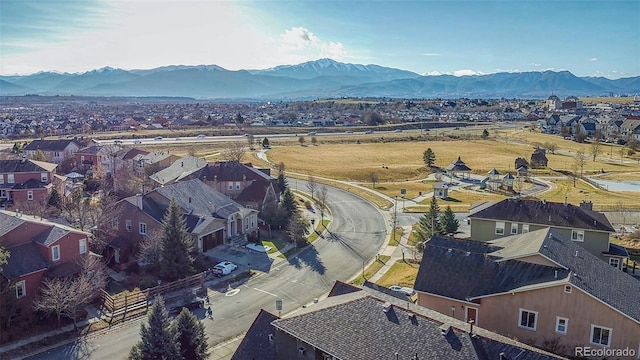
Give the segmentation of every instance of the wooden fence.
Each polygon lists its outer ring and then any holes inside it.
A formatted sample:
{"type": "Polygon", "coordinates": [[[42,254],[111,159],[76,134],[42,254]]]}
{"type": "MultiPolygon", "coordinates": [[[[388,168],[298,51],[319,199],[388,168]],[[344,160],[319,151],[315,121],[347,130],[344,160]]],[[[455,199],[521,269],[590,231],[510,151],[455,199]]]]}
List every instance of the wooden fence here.
{"type": "Polygon", "coordinates": [[[183,297],[189,293],[183,291],[186,289],[203,291],[204,287],[205,271],[198,274],[169,283],[139,291],[123,293],[113,296],[101,289],[102,307],[102,311],[106,314],[109,319],[109,324],[112,324],[113,319],[121,316],[123,322],[128,312],[144,309],[148,310],[149,305],[153,303],[155,296],[159,295],[163,296],[165,303],[170,302],[183,297]]]}

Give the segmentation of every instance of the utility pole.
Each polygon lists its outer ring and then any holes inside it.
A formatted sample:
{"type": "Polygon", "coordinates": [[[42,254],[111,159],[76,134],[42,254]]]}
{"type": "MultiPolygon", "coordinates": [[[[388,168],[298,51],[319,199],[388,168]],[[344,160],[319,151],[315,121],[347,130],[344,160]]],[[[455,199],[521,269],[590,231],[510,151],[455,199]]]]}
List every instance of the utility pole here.
{"type": "Polygon", "coordinates": [[[397,196],[396,194],[395,199],[394,214],[393,221],[392,236],[392,240],[395,241],[396,224],[397,218],[397,196]]]}

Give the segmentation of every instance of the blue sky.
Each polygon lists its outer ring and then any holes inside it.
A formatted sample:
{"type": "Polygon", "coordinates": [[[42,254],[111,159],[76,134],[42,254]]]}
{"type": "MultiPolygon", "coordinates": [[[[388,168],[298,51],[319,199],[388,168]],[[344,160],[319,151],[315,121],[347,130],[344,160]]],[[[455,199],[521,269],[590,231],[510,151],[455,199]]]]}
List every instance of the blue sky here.
{"type": "Polygon", "coordinates": [[[107,66],[126,69],[143,69],[176,64],[188,65],[215,64],[230,70],[267,68],[285,64],[294,64],[326,57],[346,63],[374,64],[408,70],[421,74],[450,74],[459,75],[550,70],[568,70],[578,76],[601,76],[616,78],[640,75],[640,1],[525,1],[455,1],[344,0],[314,1],[247,0],[243,1],[61,0],[0,0],[0,75],[27,74],[43,71],[82,72],[107,66]]]}

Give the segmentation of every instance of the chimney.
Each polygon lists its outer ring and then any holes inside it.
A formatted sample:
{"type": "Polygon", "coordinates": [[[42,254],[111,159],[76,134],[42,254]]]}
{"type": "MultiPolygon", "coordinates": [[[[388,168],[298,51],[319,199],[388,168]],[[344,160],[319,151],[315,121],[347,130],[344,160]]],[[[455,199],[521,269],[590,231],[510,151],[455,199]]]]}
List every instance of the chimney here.
{"type": "Polygon", "coordinates": [[[143,204],[142,200],[143,198],[142,194],[136,194],[136,203],[139,210],[143,210],[143,204]]]}
{"type": "Polygon", "coordinates": [[[472,319],[468,321],[470,325],[470,332],[469,332],[472,336],[473,334],[473,326],[475,321],[472,319]]]}
{"type": "Polygon", "coordinates": [[[440,326],[439,327],[440,333],[444,336],[446,336],[451,330],[451,326],[448,324],[445,323],[440,326]]]}
{"type": "Polygon", "coordinates": [[[191,203],[191,197],[188,197],[188,203],[191,203]]]}
{"type": "Polygon", "coordinates": [[[568,203],[568,198],[566,195],[565,198],[564,205],[566,206],[568,203]]]}

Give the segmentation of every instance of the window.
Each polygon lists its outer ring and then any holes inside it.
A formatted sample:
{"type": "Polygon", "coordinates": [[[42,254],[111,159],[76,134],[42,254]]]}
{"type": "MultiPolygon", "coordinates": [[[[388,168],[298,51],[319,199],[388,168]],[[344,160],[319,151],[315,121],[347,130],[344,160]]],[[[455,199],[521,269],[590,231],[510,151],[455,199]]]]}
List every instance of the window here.
{"type": "Polygon", "coordinates": [[[555,331],[558,333],[563,334],[567,334],[568,322],[570,320],[566,319],[568,318],[556,317],[556,327],[555,331]]]}
{"type": "Polygon", "coordinates": [[[518,232],[518,224],[516,223],[512,223],[511,226],[511,234],[517,234],[518,232]]]}
{"type": "Polygon", "coordinates": [[[139,234],[144,235],[148,234],[147,233],[147,224],[145,223],[140,222],[139,225],[139,234]]]}
{"type": "Polygon", "coordinates": [[[522,227],[522,231],[523,235],[524,233],[528,233],[529,231],[529,224],[523,224],[522,227]]]}
{"type": "Polygon", "coordinates": [[[31,201],[32,199],[33,201],[33,191],[29,190],[28,192],[27,190],[27,200],[31,201]]]}
{"type": "Polygon", "coordinates": [[[591,325],[591,343],[593,344],[605,346],[610,346],[611,342],[611,335],[612,329],[598,326],[594,325],[591,325]]]}
{"type": "Polygon", "coordinates": [[[0,184],[4,184],[4,175],[2,174],[0,174],[0,184]]]}
{"type": "Polygon", "coordinates": [[[126,220],[126,229],[127,231],[131,231],[132,229],[132,221],[130,220],[126,220]]]}
{"type": "Polygon", "coordinates": [[[26,288],[25,281],[23,280],[18,282],[17,281],[15,289],[16,291],[16,298],[21,298],[25,296],[26,296],[26,288]]]}
{"type": "Polygon", "coordinates": [[[565,285],[564,290],[564,292],[569,294],[572,293],[572,287],[569,285],[565,285]]]}
{"type": "Polygon", "coordinates": [[[60,259],[60,246],[58,245],[51,247],[52,255],[53,262],[54,261],[59,261],[60,259]]]}
{"type": "Polygon", "coordinates": [[[582,230],[572,230],[571,237],[572,240],[575,241],[583,242],[584,240],[584,231],[582,230]]]}
{"type": "Polygon", "coordinates": [[[520,309],[520,314],[519,327],[535,331],[536,330],[537,320],[537,312],[532,311],[528,310],[520,309]]]}
{"type": "Polygon", "coordinates": [[[44,172],[46,173],[41,173],[41,182],[46,183],[48,180],[48,173],[44,172]]]}
{"type": "Polygon", "coordinates": [[[234,183],[230,182],[228,184],[228,190],[233,190],[233,184],[234,183]]]}
{"type": "Polygon", "coordinates": [[[504,235],[505,222],[496,222],[495,225],[495,234],[504,235]]]}
{"type": "Polygon", "coordinates": [[[113,219],[112,222],[112,229],[117,229],[115,230],[119,229],[119,220],[117,219],[113,219]]]}
{"type": "Polygon", "coordinates": [[[84,162],[85,160],[85,156],[83,155],[81,155],[81,162],[84,162]]]}
{"type": "Polygon", "coordinates": [[[7,183],[12,184],[14,183],[14,174],[8,174],[7,177],[7,183]]]}
{"type": "Polygon", "coordinates": [[[236,189],[239,190],[240,190],[241,187],[240,182],[236,182],[235,185],[236,185],[236,189]]]}
{"type": "Polygon", "coordinates": [[[609,264],[614,267],[619,268],[620,263],[620,259],[618,258],[609,258],[609,264]]]}
{"type": "Polygon", "coordinates": [[[87,250],[87,239],[80,239],[79,242],[79,253],[81,254],[85,254],[87,250]]]}

